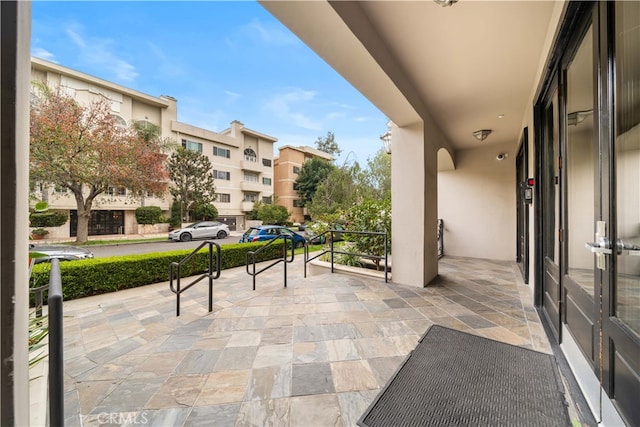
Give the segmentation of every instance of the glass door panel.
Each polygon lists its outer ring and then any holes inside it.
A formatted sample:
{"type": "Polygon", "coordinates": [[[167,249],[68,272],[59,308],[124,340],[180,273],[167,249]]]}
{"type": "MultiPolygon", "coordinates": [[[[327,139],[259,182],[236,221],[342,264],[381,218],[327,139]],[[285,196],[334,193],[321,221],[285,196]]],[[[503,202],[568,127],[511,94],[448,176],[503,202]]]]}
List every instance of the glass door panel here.
{"type": "Polygon", "coordinates": [[[632,2],[617,5],[616,23],[618,29],[616,33],[616,142],[616,171],[617,230],[618,244],[623,249],[617,257],[616,276],[617,285],[616,300],[616,317],[637,335],[640,336],[640,53],[640,3],[632,2]]]}
{"type": "Polygon", "coordinates": [[[584,248],[586,243],[594,241],[594,225],[596,216],[594,194],[597,190],[595,168],[597,151],[594,130],[594,112],[593,46],[592,29],[590,28],[584,38],[567,72],[566,129],[567,133],[566,150],[567,237],[567,273],[576,284],[593,298],[594,292],[594,265],[593,254],[584,248]]]}

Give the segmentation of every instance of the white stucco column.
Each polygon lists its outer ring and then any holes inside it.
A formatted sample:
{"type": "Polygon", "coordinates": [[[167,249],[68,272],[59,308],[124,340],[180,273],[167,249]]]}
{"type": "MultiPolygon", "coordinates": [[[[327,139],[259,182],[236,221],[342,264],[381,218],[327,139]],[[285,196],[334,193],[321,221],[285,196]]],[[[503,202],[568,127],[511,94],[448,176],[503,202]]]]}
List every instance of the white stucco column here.
{"type": "Polygon", "coordinates": [[[438,273],[437,240],[437,151],[426,142],[423,123],[417,123],[412,125],[399,128],[392,128],[392,283],[420,287],[425,287],[438,273]]]}
{"type": "Polygon", "coordinates": [[[30,425],[29,412],[28,329],[28,210],[29,112],[30,42],[31,4],[26,1],[1,1],[0,6],[0,25],[2,29],[2,38],[0,42],[2,93],[2,107],[0,111],[1,135],[1,150],[0,222],[2,237],[2,248],[0,255],[0,294],[0,334],[1,338],[0,351],[2,355],[1,382],[0,425],[30,425]]]}

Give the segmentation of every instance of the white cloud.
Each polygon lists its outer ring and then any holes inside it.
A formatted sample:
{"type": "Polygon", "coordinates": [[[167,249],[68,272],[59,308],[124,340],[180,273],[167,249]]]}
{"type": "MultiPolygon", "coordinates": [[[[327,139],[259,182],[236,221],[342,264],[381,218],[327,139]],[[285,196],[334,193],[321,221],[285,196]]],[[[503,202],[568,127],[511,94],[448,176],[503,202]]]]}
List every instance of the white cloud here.
{"type": "Polygon", "coordinates": [[[360,123],[366,122],[372,120],[368,117],[360,116],[353,118],[353,121],[360,123]]]}
{"type": "Polygon", "coordinates": [[[46,49],[40,48],[33,48],[31,54],[36,57],[49,61],[56,63],[59,62],[55,60],[55,55],[51,52],[47,51],[46,49]]]}
{"type": "Polygon", "coordinates": [[[227,90],[223,92],[227,95],[227,101],[232,103],[233,102],[234,102],[241,98],[243,96],[239,93],[238,93],[231,91],[227,90]]]}
{"type": "Polygon", "coordinates": [[[254,19],[249,23],[241,27],[241,31],[250,38],[256,39],[267,45],[274,45],[278,46],[299,44],[301,42],[298,39],[279,25],[272,23],[263,22],[257,19],[254,19]]]}
{"type": "Polygon", "coordinates": [[[114,53],[113,40],[102,38],[87,38],[82,35],[82,27],[77,24],[73,23],[65,29],[65,33],[78,48],[78,56],[79,60],[91,66],[105,70],[110,74],[107,78],[115,78],[116,81],[128,83],[134,81],[139,74],[136,70],[135,66],[122,59],[114,53]]]}
{"type": "Polygon", "coordinates": [[[157,69],[163,74],[170,77],[174,77],[181,76],[184,74],[183,70],[176,60],[175,58],[168,58],[162,48],[151,42],[148,42],[150,52],[154,55],[158,62],[157,69]]]}
{"type": "Polygon", "coordinates": [[[316,96],[316,92],[312,91],[307,91],[300,89],[294,89],[283,93],[274,95],[266,104],[266,108],[277,117],[284,120],[289,121],[295,126],[311,130],[321,130],[323,127],[321,122],[317,120],[313,120],[309,115],[304,113],[303,110],[308,109],[316,96]]]}

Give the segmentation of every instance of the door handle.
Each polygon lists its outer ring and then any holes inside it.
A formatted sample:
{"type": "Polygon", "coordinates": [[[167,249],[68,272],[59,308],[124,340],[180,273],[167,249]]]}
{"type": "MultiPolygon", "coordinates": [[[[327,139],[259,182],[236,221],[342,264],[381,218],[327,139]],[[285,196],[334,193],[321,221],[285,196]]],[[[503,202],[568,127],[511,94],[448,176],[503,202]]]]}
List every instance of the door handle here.
{"type": "Polygon", "coordinates": [[[616,244],[617,254],[619,255],[623,253],[623,251],[628,251],[629,255],[634,255],[639,256],[640,254],[640,246],[638,245],[633,244],[629,243],[625,243],[622,239],[618,239],[616,240],[616,244]]]}
{"type": "Polygon", "coordinates": [[[612,254],[612,251],[609,239],[603,237],[596,243],[588,242],[584,245],[588,249],[593,253],[598,254],[612,254]]]}

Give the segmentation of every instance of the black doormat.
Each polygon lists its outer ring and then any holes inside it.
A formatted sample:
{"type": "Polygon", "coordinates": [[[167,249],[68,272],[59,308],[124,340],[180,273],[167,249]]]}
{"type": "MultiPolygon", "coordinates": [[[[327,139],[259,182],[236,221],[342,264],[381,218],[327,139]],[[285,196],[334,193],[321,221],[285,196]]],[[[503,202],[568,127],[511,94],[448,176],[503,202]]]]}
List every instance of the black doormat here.
{"type": "Polygon", "coordinates": [[[484,338],[440,326],[435,325],[430,327],[417,345],[360,419],[358,425],[364,427],[461,426],[571,426],[566,406],[563,388],[554,356],[484,338]]]}

